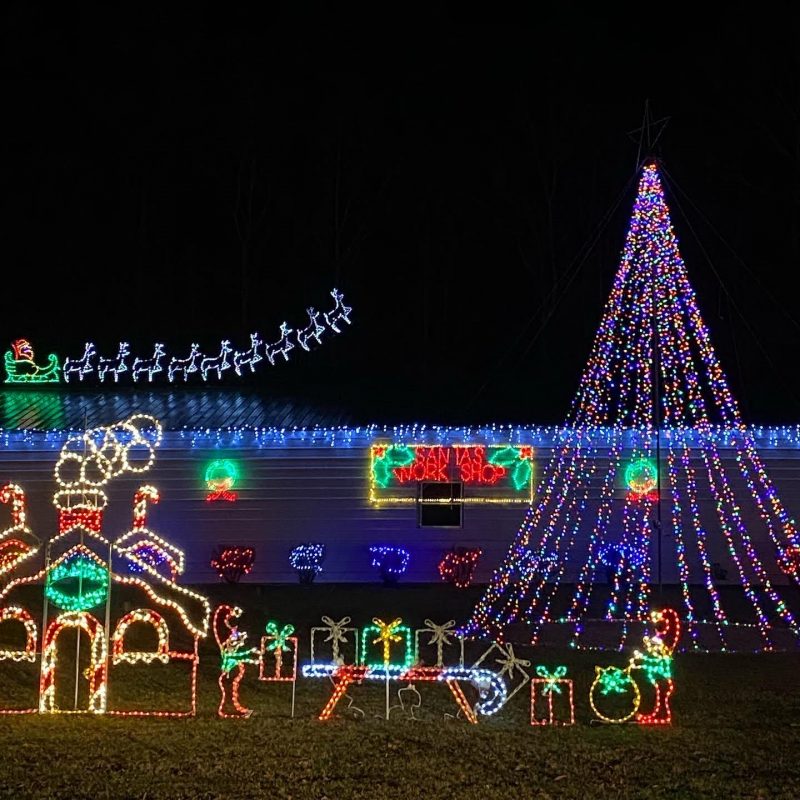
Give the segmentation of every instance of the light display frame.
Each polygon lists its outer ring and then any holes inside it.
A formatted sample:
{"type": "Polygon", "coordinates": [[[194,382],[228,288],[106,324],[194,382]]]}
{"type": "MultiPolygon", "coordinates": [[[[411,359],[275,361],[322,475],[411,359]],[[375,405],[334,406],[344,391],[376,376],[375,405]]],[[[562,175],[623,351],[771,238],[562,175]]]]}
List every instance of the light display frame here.
{"type": "Polygon", "coordinates": [[[529,444],[500,443],[494,444],[451,443],[447,444],[411,443],[379,440],[371,444],[368,474],[368,501],[377,507],[386,506],[428,504],[434,503],[472,505],[488,505],[530,504],[534,499],[536,482],[535,449],[529,444]],[[478,452],[482,464],[493,469],[498,482],[502,476],[512,480],[506,467],[494,464],[490,459],[506,455],[510,449],[519,454],[518,460],[531,465],[524,487],[514,489],[476,480],[465,480],[466,461],[471,454],[474,461],[478,452]],[[441,500],[419,500],[416,490],[418,483],[461,483],[463,487],[479,494],[463,491],[461,497],[441,500]],[[393,448],[401,448],[404,453],[414,454],[414,461],[378,471],[379,464],[393,448]],[[384,485],[385,479],[379,480],[378,476],[397,471],[408,471],[408,476],[390,486],[384,485]],[[505,470],[502,475],[496,470],[505,470]],[[414,465],[425,464],[420,468],[414,465]]]}

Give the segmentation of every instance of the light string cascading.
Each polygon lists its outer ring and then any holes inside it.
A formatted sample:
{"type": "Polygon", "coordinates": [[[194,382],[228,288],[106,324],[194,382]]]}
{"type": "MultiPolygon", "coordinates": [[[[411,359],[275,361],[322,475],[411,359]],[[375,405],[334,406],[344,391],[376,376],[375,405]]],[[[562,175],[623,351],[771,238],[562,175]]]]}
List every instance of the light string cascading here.
{"type": "Polygon", "coordinates": [[[560,442],[544,472],[533,503],[508,553],[462,632],[501,641],[507,625],[524,621],[536,643],[546,623],[564,621],[573,626],[572,645],[582,646],[593,595],[603,590],[597,573],[605,568],[611,577],[605,594],[605,618],[618,635],[606,645],[622,649],[634,625],[646,621],[655,571],[680,586],[690,648],[703,650],[709,643],[700,639],[700,625],[709,625],[716,631],[716,647],[726,650],[731,625],[758,632],[755,649],[774,649],[773,618],[797,641],[800,631],[769,570],[776,567],[797,581],[800,545],[795,523],[784,508],[756,452],[755,435],[745,427],[714,350],[679,252],[657,166],[650,162],[643,169],[619,268],[567,422],[559,434],[560,442]],[[756,621],[754,625],[731,622],[717,585],[721,571],[711,559],[719,557],[721,543],[756,621]],[[549,613],[557,590],[573,564],[577,569],[574,594],[565,619],[553,620],[549,613]],[[747,524],[743,500],[750,497],[775,553],[762,553],[763,542],[747,524]],[[748,489],[737,490],[719,446],[734,449],[737,469],[748,489]],[[716,513],[716,527],[701,517],[701,495],[708,490],[716,513]],[[634,488],[620,496],[619,481],[626,470],[634,488]],[[710,606],[711,621],[698,618],[697,607],[710,606]],[[663,501],[661,532],[655,516],[659,500],[663,501]],[[609,458],[598,468],[598,443],[609,458]],[[661,464],[654,461],[657,449],[663,449],[661,464]],[[698,592],[706,592],[709,603],[702,602],[698,592]]]}

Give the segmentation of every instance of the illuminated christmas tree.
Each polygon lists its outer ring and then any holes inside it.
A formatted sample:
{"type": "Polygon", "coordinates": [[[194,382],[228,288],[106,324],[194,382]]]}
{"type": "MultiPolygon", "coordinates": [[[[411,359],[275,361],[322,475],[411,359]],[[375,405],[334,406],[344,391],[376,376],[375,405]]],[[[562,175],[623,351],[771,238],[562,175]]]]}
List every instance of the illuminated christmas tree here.
{"type": "Polygon", "coordinates": [[[746,428],[715,353],[678,248],[656,163],[648,163],[643,169],[621,261],[569,418],[515,541],[464,629],[468,636],[503,639],[509,625],[526,625],[533,642],[549,640],[543,633],[559,623],[570,645],[596,644],[588,641],[601,626],[590,621],[601,619],[614,634],[600,646],[622,647],[637,623],[646,621],[654,594],[664,582],[680,586],[681,614],[689,633],[684,640],[687,649],[768,649],[797,644],[800,630],[777,587],[796,580],[800,558],[800,537],[759,459],[753,434],[746,428]],[[714,556],[727,560],[737,592],[719,591],[723,572],[714,556]]]}

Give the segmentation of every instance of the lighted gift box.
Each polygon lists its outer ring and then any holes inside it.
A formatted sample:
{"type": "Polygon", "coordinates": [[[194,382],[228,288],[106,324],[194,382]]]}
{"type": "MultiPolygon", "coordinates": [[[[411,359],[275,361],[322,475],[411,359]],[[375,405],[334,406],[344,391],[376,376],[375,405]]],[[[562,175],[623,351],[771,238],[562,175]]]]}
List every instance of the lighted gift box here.
{"type": "Polygon", "coordinates": [[[531,724],[537,726],[571,725],[575,724],[573,681],[564,677],[566,673],[566,667],[561,666],[550,672],[544,666],[537,666],[536,672],[537,677],[531,678],[531,724]]]}
{"type": "Polygon", "coordinates": [[[357,664],[359,660],[359,642],[360,630],[355,627],[348,627],[352,617],[346,616],[337,621],[326,615],[321,618],[324,625],[312,627],[310,633],[310,655],[312,664],[322,663],[337,664],[357,664]]]}
{"type": "Polygon", "coordinates": [[[267,634],[261,637],[259,664],[259,680],[270,682],[295,682],[297,677],[298,643],[297,637],[291,635],[294,631],[294,625],[288,624],[280,628],[273,622],[269,622],[266,627],[267,634]]]}
{"type": "Polygon", "coordinates": [[[376,669],[392,666],[410,667],[414,661],[413,642],[413,636],[409,627],[402,625],[402,619],[398,618],[388,623],[373,617],[373,624],[363,628],[361,632],[361,663],[376,669]]]}

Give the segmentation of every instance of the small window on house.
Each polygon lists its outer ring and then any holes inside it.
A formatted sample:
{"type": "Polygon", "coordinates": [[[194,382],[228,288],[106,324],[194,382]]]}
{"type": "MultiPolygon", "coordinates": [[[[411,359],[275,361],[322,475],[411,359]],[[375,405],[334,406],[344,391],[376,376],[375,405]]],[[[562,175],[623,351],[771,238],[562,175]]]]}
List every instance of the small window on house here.
{"type": "Polygon", "coordinates": [[[462,527],[462,482],[423,482],[419,484],[418,503],[418,527],[462,527]]]}

